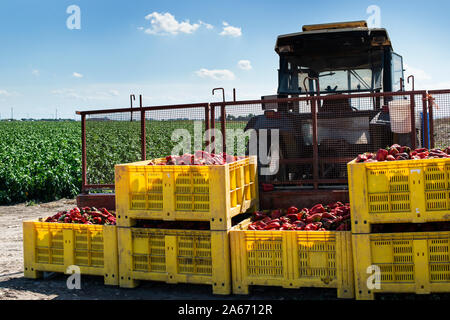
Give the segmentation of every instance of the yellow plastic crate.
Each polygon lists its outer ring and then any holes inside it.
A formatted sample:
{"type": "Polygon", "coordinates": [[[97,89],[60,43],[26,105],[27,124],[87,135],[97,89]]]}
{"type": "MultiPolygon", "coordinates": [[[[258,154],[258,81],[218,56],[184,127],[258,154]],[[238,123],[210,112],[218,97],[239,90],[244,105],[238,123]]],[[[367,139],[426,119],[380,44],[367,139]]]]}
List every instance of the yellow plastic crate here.
{"type": "Polygon", "coordinates": [[[266,286],[280,286],[286,288],[314,287],[331,288],[336,288],[338,298],[354,298],[353,261],[351,239],[351,232],[315,231],[252,231],[246,230],[250,222],[249,218],[231,229],[230,234],[231,257],[233,293],[238,294],[249,294],[249,286],[255,285],[266,286]]]}
{"type": "Polygon", "coordinates": [[[413,160],[388,162],[358,163],[354,161],[348,163],[349,193],[352,212],[352,232],[358,234],[370,233],[370,225],[378,223],[419,223],[443,221],[450,221],[450,159],[427,159],[425,160],[413,160]]]}
{"type": "Polygon", "coordinates": [[[115,181],[116,209],[118,213],[118,225],[128,227],[134,226],[134,219],[148,219],[174,221],[210,221],[211,230],[228,230],[231,226],[231,218],[250,209],[256,210],[258,205],[257,162],[255,155],[235,162],[223,165],[205,166],[184,165],[164,166],[149,166],[147,161],[119,165],[115,165],[115,181]]]}
{"type": "Polygon", "coordinates": [[[373,300],[375,293],[409,293],[424,294],[444,292],[450,292],[450,232],[419,232],[415,233],[364,234],[353,235],[353,245],[356,299],[373,300]],[[379,267],[380,275],[379,289],[373,286],[374,272],[368,269],[371,265],[379,267]]]}
{"type": "Polygon", "coordinates": [[[79,267],[82,275],[98,275],[104,277],[105,284],[110,285],[119,285],[118,252],[116,226],[89,225],[79,224],[53,223],[41,222],[37,221],[23,221],[24,272],[25,278],[38,278],[42,277],[42,272],[55,272],[66,273],[69,266],[75,265],[79,267]]]}
{"type": "Polygon", "coordinates": [[[160,281],[168,283],[183,283],[206,284],[212,285],[214,294],[226,295],[231,293],[230,257],[228,231],[207,231],[177,230],[118,227],[120,287],[133,288],[139,284],[139,280],[160,281]]]}

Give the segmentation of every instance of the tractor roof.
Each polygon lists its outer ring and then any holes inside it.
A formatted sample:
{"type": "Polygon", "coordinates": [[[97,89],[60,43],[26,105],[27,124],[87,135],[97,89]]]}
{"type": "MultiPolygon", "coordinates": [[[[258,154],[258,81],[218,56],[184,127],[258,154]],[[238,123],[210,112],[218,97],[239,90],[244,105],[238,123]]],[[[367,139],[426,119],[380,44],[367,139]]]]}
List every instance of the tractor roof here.
{"type": "Polygon", "coordinates": [[[387,31],[383,28],[368,28],[365,21],[356,21],[352,22],[334,23],[314,25],[307,25],[302,28],[303,32],[294,33],[278,36],[275,49],[278,54],[282,53],[296,55],[315,55],[321,52],[338,51],[343,52],[347,50],[354,51],[365,51],[368,49],[376,47],[392,47],[387,31]]]}

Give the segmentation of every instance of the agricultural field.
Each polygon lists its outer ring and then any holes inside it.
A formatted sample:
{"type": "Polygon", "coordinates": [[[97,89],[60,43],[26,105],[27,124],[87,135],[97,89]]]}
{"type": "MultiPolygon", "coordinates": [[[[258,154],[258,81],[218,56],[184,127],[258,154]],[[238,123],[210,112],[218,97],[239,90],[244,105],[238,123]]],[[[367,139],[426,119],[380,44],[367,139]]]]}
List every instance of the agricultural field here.
{"type": "MultiPolygon", "coordinates": [[[[19,121],[9,122],[0,121],[0,204],[9,204],[34,201],[50,201],[66,197],[72,198],[81,192],[82,173],[81,168],[81,123],[77,121],[58,122],[48,121],[25,122],[19,121]]],[[[87,184],[114,184],[114,164],[141,161],[141,123],[137,121],[115,121],[93,118],[86,121],[87,165],[87,184]]],[[[194,120],[147,120],[146,125],[146,159],[162,157],[170,154],[179,141],[172,141],[172,132],[177,129],[185,129],[191,136],[191,150],[199,149],[194,144],[194,120]]],[[[450,130],[448,118],[435,119],[435,139],[437,148],[450,145],[450,130]]],[[[246,122],[227,119],[227,129],[244,129],[246,122]]],[[[220,129],[220,123],[216,122],[215,127],[220,129]]],[[[206,147],[203,142],[201,148],[206,147]]],[[[204,122],[201,129],[204,130],[204,122]]]]}
{"type": "MultiPolygon", "coordinates": [[[[48,121],[25,122],[19,121],[7,122],[1,120],[0,125],[0,204],[9,204],[33,201],[49,201],[66,197],[72,198],[81,192],[82,175],[81,154],[81,123],[77,121],[58,122],[48,121]]],[[[141,143],[140,139],[141,125],[139,121],[101,121],[97,119],[86,121],[87,165],[87,174],[88,184],[114,184],[114,165],[120,163],[127,163],[141,160],[141,143]]],[[[176,129],[186,129],[194,138],[194,121],[186,120],[149,120],[146,124],[147,141],[146,145],[147,159],[162,157],[170,154],[173,148],[179,142],[171,140],[172,132],[176,129]]],[[[230,121],[226,128],[245,128],[245,122],[230,121]]],[[[221,127],[217,122],[216,127],[221,127]]]]}
{"type": "MultiPolygon", "coordinates": [[[[87,156],[87,172],[88,184],[114,184],[114,164],[134,162],[141,160],[141,123],[138,121],[110,121],[88,120],[86,126],[87,156]]],[[[172,153],[173,148],[181,142],[182,138],[172,141],[172,134],[175,130],[184,129],[191,136],[190,143],[191,150],[196,150],[198,149],[194,142],[194,121],[190,120],[150,120],[146,122],[146,158],[149,159],[164,157],[172,153]]],[[[227,122],[227,129],[244,129],[246,122],[240,121],[235,121],[231,122],[227,122]]],[[[201,132],[204,132],[204,123],[202,123],[201,132]]],[[[220,128],[220,123],[216,122],[216,128],[220,128]]],[[[203,141],[201,148],[205,149],[205,144],[203,141]]]]}
{"type": "Polygon", "coordinates": [[[0,126],[0,204],[8,204],[33,200],[48,201],[65,197],[73,197],[79,192],[81,184],[81,128],[79,122],[21,122],[17,121],[9,122],[1,121],[0,126]]]}

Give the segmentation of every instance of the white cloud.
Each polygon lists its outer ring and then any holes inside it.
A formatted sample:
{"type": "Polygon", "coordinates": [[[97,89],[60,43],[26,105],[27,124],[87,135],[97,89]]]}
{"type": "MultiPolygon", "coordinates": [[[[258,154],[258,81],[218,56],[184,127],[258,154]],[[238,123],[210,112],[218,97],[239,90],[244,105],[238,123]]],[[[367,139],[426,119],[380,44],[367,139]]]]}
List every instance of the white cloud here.
{"type": "Polygon", "coordinates": [[[140,26],[141,27],[136,28],[141,31],[144,30],[144,27],[140,26]]]}
{"type": "Polygon", "coordinates": [[[41,75],[40,74],[40,71],[38,69],[34,69],[33,71],[32,69],[32,75],[37,76],[41,75]]]}
{"type": "MultiPolygon", "coordinates": [[[[88,96],[88,99],[97,99],[101,100],[103,99],[107,99],[119,96],[119,92],[116,90],[109,90],[107,91],[96,91],[93,97],[90,97],[88,96]]],[[[90,93],[87,94],[89,95],[90,93]]]]}
{"type": "Polygon", "coordinates": [[[111,94],[113,96],[119,96],[119,92],[116,90],[109,90],[109,94],[111,94]]]}
{"type": "Polygon", "coordinates": [[[199,24],[205,26],[206,28],[210,30],[214,28],[215,27],[210,24],[204,22],[200,20],[199,19],[199,24]]]}
{"type": "Polygon", "coordinates": [[[407,84],[407,80],[410,75],[413,75],[414,77],[415,90],[431,90],[442,89],[450,87],[450,81],[440,81],[432,78],[434,77],[422,69],[410,66],[406,64],[404,65],[405,71],[405,86],[406,90],[412,90],[412,83],[407,84]]]}
{"type": "Polygon", "coordinates": [[[167,12],[163,13],[153,12],[145,17],[146,20],[150,20],[151,27],[144,30],[146,34],[160,35],[170,35],[168,34],[176,35],[180,33],[190,34],[194,32],[203,24],[207,29],[211,29],[212,25],[202,22],[191,24],[189,20],[186,20],[181,22],[177,21],[173,15],[167,12]]]}
{"type": "Polygon", "coordinates": [[[72,76],[76,78],[83,78],[83,75],[79,73],[75,72],[73,72],[72,76]]]}
{"type": "Polygon", "coordinates": [[[230,26],[227,22],[223,22],[223,31],[219,34],[222,36],[240,37],[242,34],[242,29],[237,27],[230,26]]]}
{"type": "Polygon", "coordinates": [[[4,102],[5,100],[5,98],[15,97],[19,97],[22,95],[19,92],[15,91],[11,91],[3,89],[0,89],[0,97],[4,98],[3,99],[4,102]]]}
{"type": "Polygon", "coordinates": [[[76,99],[85,100],[82,96],[75,92],[75,90],[71,89],[57,89],[59,90],[54,90],[50,92],[53,94],[61,97],[68,98],[76,99]]]}
{"type": "Polygon", "coordinates": [[[410,75],[414,75],[414,82],[415,90],[432,90],[445,89],[450,88],[450,81],[441,78],[436,80],[440,76],[432,75],[420,68],[414,67],[404,64],[405,72],[404,74],[405,78],[405,90],[412,90],[412,85],[411,80],[409,84],[408,84],[407,80],[410,75]]]}
{"type": "Polygon", "coordinates": [[[419,86],[416,82],[415,86],[415,89],[418,90],[437,90],[446,89],[450,88],[450,81],[444,81],[442,82],[433,82],[423,85],[419,84],[419,86]]]}
{"type": "Polygon", "coordinates": [[[415,81],[425,81],[430,80],[432,79],[431,75],[430,75],[423,70],[421,69],[412,67],[406,64],[404,66],[405,70],[405,78],[406,78],[411,75],[415,75],[414,76],[415,81]]]}
{"type": "Polygon", "coordinates": [[[11,96],[11,93],[5,90],[1,90],[0,88],[0,96],[4,96],[7,97],[11,96]]]}
{"type": "Polygon", "coordinates": [[[78,92],[73,89],[69,89],[63,88],[65,89],[59,89],[51,91],[51,93],[62,98],[70,99],[74,99],[83,101],[102,100],[108,100],[113,98],[119,96],[119,92],[116,90],[101,91],[83,90],[78,92]]]}
{"type": "Polygon", "coordinates": [[[240,60],[238,63],[239,68],[243,70],[250,70],[252,69],[251,62],[248,60],[240,60]]]}
{"type": "Polygon", "coordinates": [[[203,68],[195,72],[199,77],[206,78],[210,78],[216,80],[233,80],[236,78],[235,77],[234,73],[229,70],[224,69],[222,70],[214,69],[216,70],[210,70],[203,68]]]}

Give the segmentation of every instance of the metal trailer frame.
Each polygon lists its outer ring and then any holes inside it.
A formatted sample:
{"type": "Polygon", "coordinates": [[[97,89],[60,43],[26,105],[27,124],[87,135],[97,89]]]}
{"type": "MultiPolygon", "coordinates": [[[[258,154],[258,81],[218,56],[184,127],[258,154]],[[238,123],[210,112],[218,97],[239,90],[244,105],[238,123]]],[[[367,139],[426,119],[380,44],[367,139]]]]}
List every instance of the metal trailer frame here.
{"type": "MultiPolygon", "coordinates": [[[[422,106],[417,106],[423,113],[423,126],[422,145],[427,148],[434,148],[434,135],[433,112],[434,100],[433,95],[442,94],[450,94],[450,90],[416,91],[409,91],[374,93],[305,96],[292,98],[235,101],[236,93],[233,89],[233,101],[226,101],[223,91],[223,102],[152,106],[143,106],[141,94],[139,108],[131,108],[108,109],[85,111],[77,111],[76,113],[81,116],[82,142],[82,192],[77,198],[77,206],[92,206],[105,207],[111,209],[115,208],[114,194],[106,194],[98,193],[89,195],[89,190],[100,189],[113,189],[115,184],[89,184],[86,167],[86,117],[92,115],[123,113],[140,111],[141,131],[140,135],[141,145],[141,160],[146,160],[146,111],[158,111],[197,108],[204,107],[204,116],[205,130],[214,129],[216,120],[216,108],[220,107],[220,120],[223,137],[223,146],[226,146],[226,125],[227,111],[230,107],[269,104],[291,104],[306,101],[311,105],[313,150],[311,157],[307,159],[281,159],[279,163],[294,164],[309,162],[313,163],[313,179],[292,183],[299,185],[308,183],[315,187],[311,190],[277,190],[265,192],[260,201],[260,208],[284,207],[286,205],[308,205],[320,202],[344,201],[348,202],[348,190],[337,189],[319,190],[319,184],[347,184],[347,179],[319,179],[319,164],[324,163],[347,163],[353,159],[342,157],[319,159],[318,144],[317,106],[320,102],[346,99],[363,98],[370,98],[377,99],[400,96],[409,97],[411,102],[411,115],[415,114],[415,97],[420,96],[422,101],[422,106]]],[[[411,127],[412,147],[415,147],[415,121],[411,121],[411,127]]],[[[222,88],[215,88],[214,91],[222,88]]],[[[372,152],[376,150],[366,150],[372,152]]]]}

